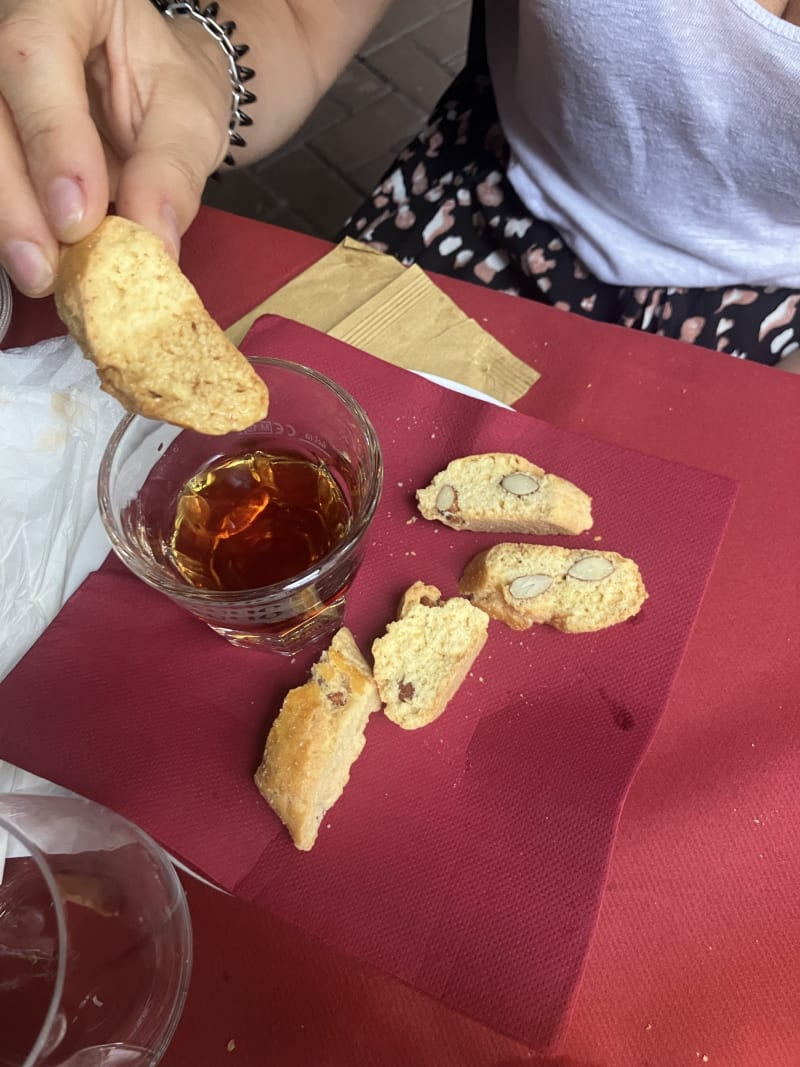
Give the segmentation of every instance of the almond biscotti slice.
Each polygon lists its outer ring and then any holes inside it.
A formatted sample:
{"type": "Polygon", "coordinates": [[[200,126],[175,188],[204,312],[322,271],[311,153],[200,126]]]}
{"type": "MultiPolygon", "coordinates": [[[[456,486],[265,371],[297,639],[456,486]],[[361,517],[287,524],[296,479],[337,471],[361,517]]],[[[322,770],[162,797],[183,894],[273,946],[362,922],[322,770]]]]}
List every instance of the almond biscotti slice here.
{"type": "Polygon", "coordinates": [[[373,642],[374,674],[387,717],[404,729],[415,729],[429,724],[440,716],[466,677],[487,639],[489,618],[485,612],[461,597],[443,598],[436,587],[417,582],[408,589],[401,600],[398,618],[388,624],[384,635],[373,642]]]}
{"type": "Polygon", "coordinates": [[[63,249],[55,286],[55,302],[60,317],[86,357],[95,363],[102,387],[130,411],[213,435],[240,430],[265,417],[268,406],[268,389],[243,354],[234,346],[208,312],[196,290],[167,252],[162,241],[143,227],[119,216],[107,216],[87,238],[63,249]]]}
{"type": "Polygon", "coordinates": [[[472,455],[455,459],[424,488],[417,491],[418,509],[425,518],[438,521],[452,528],[476,531],[547,535],[556,534],[578,535],[592,527],[591,497],[569,481],[549,473],[518,454],[497,452],[472,455]]]}
{"type": "Polygon", "coordinates": [[[637,614],[648,595],[636,562],[614,552],[521,543],[502,543],[478,554],[467,565],[459,582],[459,592],[494,618],[514,629],[526,629],[535,623],[546,624],[565,632],[576,633],[595,631],[617,624],[637,614]]]}
{"type": "Polygon", "coordinates": [[[306,851],[313,847],[323,817],[341,795],[349,779],[351,768],[365,745],[364,732],[369,716],[380,708],[380,698],[370,667],[358,648],[350,631],[343,626],[334,636],[329,647],[312,667],[309,680],[303,685],[288,692],[268,735],[262,762],[255,775],[256,785],[264,798],[286,826],[297,848],[306,851]]]}

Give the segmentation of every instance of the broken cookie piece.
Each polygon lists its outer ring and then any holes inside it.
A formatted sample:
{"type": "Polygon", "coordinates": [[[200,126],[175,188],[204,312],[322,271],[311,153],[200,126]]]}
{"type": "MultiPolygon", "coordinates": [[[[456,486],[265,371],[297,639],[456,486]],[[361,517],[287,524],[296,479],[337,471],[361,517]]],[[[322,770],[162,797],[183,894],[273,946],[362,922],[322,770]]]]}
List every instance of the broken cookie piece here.
{"type": "Polygon", "coordinates": [[[380,700],[372,672],[348,628],[342,627],[334,636],[329,647],[312,667],[310,679],[303,685],[288,692],[268,735],[262,761],[254,777],[260,793],[286,826],[297,848],[306,852],[314,846],[323,816],[340,797],[349,779],[351,767],[362,751],[365,743],[364,731],[370,715],[380,708],[380,700]]]}
{"type": "Polygon", "coordinates": [[[429,724],[440,716],[463,682],[486,641],[488,632],[488,615],[461,597],[443,599],[438,588],[417,581],[406,591],[401,600],[398,618],[388,624],[385,634],[373,642],[374,675],[387,717],[405,729],[415,729],[429,724]]]}

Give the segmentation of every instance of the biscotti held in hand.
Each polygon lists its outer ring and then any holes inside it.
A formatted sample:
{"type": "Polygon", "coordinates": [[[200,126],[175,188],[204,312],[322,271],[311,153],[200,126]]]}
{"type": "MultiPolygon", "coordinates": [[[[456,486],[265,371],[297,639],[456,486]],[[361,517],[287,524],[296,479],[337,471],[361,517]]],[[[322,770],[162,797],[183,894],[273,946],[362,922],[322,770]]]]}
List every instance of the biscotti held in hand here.
{"type": "Polygon", "coordinates": [[[141,226],[118,216],[109,216],[81,242],[63,248],[55,286],[56,306],[60,317],[86,357],[95,363],[102,388],[120,401],[126,410],[208,434],[218,435],[245,428],[267,415],[268,390],[248,361],[210,316],[195,289],[168,253],[161,240],[141,226]]]}

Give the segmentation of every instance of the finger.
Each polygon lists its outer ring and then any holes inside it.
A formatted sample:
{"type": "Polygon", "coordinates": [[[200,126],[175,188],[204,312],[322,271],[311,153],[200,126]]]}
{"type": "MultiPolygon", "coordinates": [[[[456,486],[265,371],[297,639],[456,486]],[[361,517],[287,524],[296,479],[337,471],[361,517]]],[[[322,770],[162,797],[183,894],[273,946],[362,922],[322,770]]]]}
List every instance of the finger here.
{"type": "MultiPolygon", "coordinates": [[[[74,242],[95,227],[108,209],[108,181],[101,142],[88,108],[83,65],[91,45],[89,22],[70,21],[70,5],[41,3],[20,6],[17,13],[0,23],[0,91],[12,116],[32,185],[54,239],[74,242]]],[[[15,227],[12,219],[0,222],[12,234],[15,227]]]]}
{"type": "Polygon", "coordinates": [[[0,261],[20,291],[29,296],[47,295],[52,289],[55,271],[58,260],[58,246],[43,215],[38,199],[29,178],[24,157],[9,110],[0,97],[0,261]]]}
{"type": "Polygon", "coordinates": [[[167,156],[162,147],[153,150],[139,151],[121,166],[114,203],[118,213],[146,227],[161,238],[170,254],[177,260],[180,252],[181,237],[195,216],[199,207],[202,190],[198,193],[196,180],[185,173],[180,162],[167,156]]]}
{"type": "Polygon", "coordinates": [[[184,97],[165,88],[154,95],[154,101],[141,126],[135,151],[123,164],[118,177],[115,203],[118,212],[150,229],[161,237],[172,254],[178,258],[181,236],[193,220],[199,208],[206,181],[227,152],[227,95],[221,94],[223,105],[206,107],[198,103],[189,91],[183,90],[184,97]]]}

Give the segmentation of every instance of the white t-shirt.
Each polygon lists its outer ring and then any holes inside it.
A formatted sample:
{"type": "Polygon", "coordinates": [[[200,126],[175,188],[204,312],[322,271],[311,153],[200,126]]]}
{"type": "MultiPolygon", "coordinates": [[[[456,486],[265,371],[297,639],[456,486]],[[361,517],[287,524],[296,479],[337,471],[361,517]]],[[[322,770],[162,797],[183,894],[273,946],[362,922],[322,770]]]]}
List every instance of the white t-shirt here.
{"type": "Polygon", "coordinates": [[[513,154],[508,177],[533,215],[551,222],[594,274],[606,282],[629,286],[719,286],[733,284],[800,286],[800,28],[779,19],[752,0],[487,0],[487,47],[501,120],[513,154]]]}

